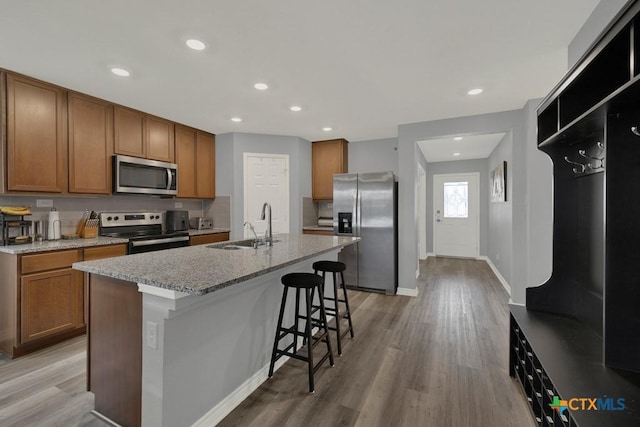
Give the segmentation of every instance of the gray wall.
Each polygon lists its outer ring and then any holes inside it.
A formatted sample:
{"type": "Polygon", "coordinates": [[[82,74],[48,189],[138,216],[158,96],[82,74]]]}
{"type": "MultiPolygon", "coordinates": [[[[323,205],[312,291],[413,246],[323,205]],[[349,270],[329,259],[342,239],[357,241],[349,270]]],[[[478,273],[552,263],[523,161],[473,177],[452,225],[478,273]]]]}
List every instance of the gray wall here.
{"type": "Polygon", "coordinates": [[[289,211],[290,225],[289,232],[298,233],[302,228],[302,197],[311,195],[311,142],[298,137],[289,136],[237,133],[220,135],[216,137],[216,184],[222,196],[226,190],[231,197],[231,238],[241,238],[243,234],[244,210],[244,153],[284,154],[289,156],[289,179],[290,206],[289,211]]]}
{"type": "Polygon", "coordinates": [[[571,42],[568,47],[568,64],[570,68],[577,62],[608,24],[628,1],[626,0],[606,0],[600,1],[597,6],[571,42]]]}
{"type": "MultiPolygon", "coordinates": [[[[416,289],[415,266],[418,258],[417,247],[417,208],[416,204],[417,168],[421,155],[416,143],[421,140],[464,133],[469,134],[495,133],[499,132],[512,133],[515,142],[519,141],[524,148],[524,138],[523,115],[521,109],[503,112],[400,125],[398,131],[399,165],[398,169],[399,189],[399,288],[416,289]]],[[[514,153],[512,161],[514,173],[512,186],[513,192],[512,203],[514,214],[513,228],[521,227],[520,231],[514,232],[512,247],[522,247],[526,245],[524,241],[526,234],[526,160],[524,153],[514,153]],[[518,219],[514,219],[518,215],[522,216],[518,219]]],[[[526,270],[526,261],[523,257],[514,263],[514,270],[521,267],[524,277],[526,270]]],[[[514,277],[514,281],[518,279],[521,287],[526,279],[514,277]]],[[[484,166],[485,174],[488,169],[484,166]]]]}
{"type": "Polygon", "coordinates": [[[349,167],[349,172],[358,173],[392,171],[397,175],[398,163],[397,138],[382,139],[350,142],[348,145],[349,167]]]}
{"type": "Polygon", "coordinates": [[[427,206],[426,213],[426,234],[427,252],[434,252],[433,241],[433,199],[434,189],[433,187],[434,175],[444,174],[467,173],[479,173],[479,215],[480,221],[479,225],[480,231],[479,251],[480,255],[487,255],[488,231],[488,199],[489,195],[487,164],[487,159],[475,159],[473,160],[468,160],[426,163],[426,202],[427,206]]]}
{"type": "MultiPolygon", "coordinates": [[[[536,286],[542,284],[550,277],[552,269],[553,217],[553,165],[549,156],[537,149],[537,120],[536,109],[542,99],[528,101],[524,108],[526,136],[527,176],[527,240],[526,286],[536,286]]],[[[516,297],[518,302],[524,303],[524,293],[520,294],[521,289],[516,289],[512,294],[512,299],[516,297]]]]}
{"type": "MultiPolygon", "coordinates": [[[[488,201],[488,250],[486,254],[508,283],[512,283],[512,264],[513,260],[512,256],[513,248],[512,244],[513,228],[512,190],[514,173],[511,169],[513,166],[513,138],[512,134],[508,133],[503,138],[490,155],[487,164],[487,171],[488,175],[486,183],[490,187],[490,174],[501,162],[506,161],[507,165],[506,170],[507,188],[506,202],[494,202],[488,201]]],[[[488,200],[491,195],[487,195],[488,200]]]]}

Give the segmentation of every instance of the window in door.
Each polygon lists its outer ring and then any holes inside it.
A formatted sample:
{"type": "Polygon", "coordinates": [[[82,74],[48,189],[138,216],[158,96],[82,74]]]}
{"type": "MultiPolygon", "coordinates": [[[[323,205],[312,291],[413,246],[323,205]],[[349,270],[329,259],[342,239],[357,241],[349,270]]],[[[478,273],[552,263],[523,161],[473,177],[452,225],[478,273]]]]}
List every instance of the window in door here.
{"type": "Polygon", "coordinates": [[[468,187],[470,183],[467,182],[445,182],[443,190],[444,196],[444,218],[468,218],[469,212],[468,187]]]}

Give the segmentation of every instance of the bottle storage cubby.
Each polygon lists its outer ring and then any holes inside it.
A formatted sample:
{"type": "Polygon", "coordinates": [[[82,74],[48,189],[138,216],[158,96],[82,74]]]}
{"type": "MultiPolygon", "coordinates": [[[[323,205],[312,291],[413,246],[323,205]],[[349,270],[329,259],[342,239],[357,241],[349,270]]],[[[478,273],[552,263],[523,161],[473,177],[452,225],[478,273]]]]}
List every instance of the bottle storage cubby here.
{"type": "Polygon", "coordinates": [[[569,410],[566,410],[561,414],[550,406],[553,402],[555,396],[562,398],[558,394],[531,346],[514,317],[511,315],[510,350],[510,371],[518,380],[523,390],[537,424],[541,426],[557,426],[568,427],[577,425],[571,417],[569,410]]]}
{"type": "Polygon", "coordinates": [[[509,373],[519,383],[530,407],[534,418],[539,426],[599,427],[603,426],[636,427],[640,424],[640,374],[614,371],[602,365],[602,338],[575,319],[553,314],[530,310],[525,307],[510,305],[509,373]],[[598,411],[579,409],[579,400],[571,403],[577,410],[567,409],[560,413],[551,407],[555,397],[569,402],[575,398],[625,398],[625,411],[604,410],[598,411]]]}

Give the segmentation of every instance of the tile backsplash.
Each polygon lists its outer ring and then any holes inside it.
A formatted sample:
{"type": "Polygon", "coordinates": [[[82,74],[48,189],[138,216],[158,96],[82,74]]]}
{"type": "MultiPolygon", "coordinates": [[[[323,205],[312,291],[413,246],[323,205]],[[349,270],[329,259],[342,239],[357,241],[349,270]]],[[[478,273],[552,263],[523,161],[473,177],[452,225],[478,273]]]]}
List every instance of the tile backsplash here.
{"type": "Polygon", "coordinates": [[[214,226],[218,227],[227,228],[230,223],[229,196],[220,196],[213,201],[165,198],[150,196],[133,196],[121,195],[89,197],[85,196],[72,197],[66,196],[40,195],[36,196],[24,195],[0,195],[0,206],[30,206],[32,214],[24,218],[28,220],[42,220],[46,222],[50,208],[36,208],[37,200],[51,200],[61,219],[61,234],[75,233],[78,224],[86,210],[99,212],[122,211],[149,211],[188,210],[190,217],[214,216],[214,226]],[[176,208],[176,204],[183,204],[176,208]],[[206,210],[208,214],[203,214],[206,210]]]}

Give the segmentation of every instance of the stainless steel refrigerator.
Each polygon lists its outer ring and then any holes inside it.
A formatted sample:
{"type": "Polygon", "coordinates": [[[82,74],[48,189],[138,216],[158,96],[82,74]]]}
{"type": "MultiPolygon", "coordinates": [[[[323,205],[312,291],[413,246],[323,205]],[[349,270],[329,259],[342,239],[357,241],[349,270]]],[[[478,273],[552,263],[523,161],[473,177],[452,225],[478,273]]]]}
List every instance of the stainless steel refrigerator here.
{"type": "Polygon", "coordinates": [[[345,273],[345,281],[348,287],[395,294],[397,286],[397,184],[393,172],[381,172],[377,173],[345,174],[334,174],[333,187],[333,218],[334,236],[356,236],[362,238],[358,244],[345,247],[339,254],[339,260],[347,265],[345,273]]]}

